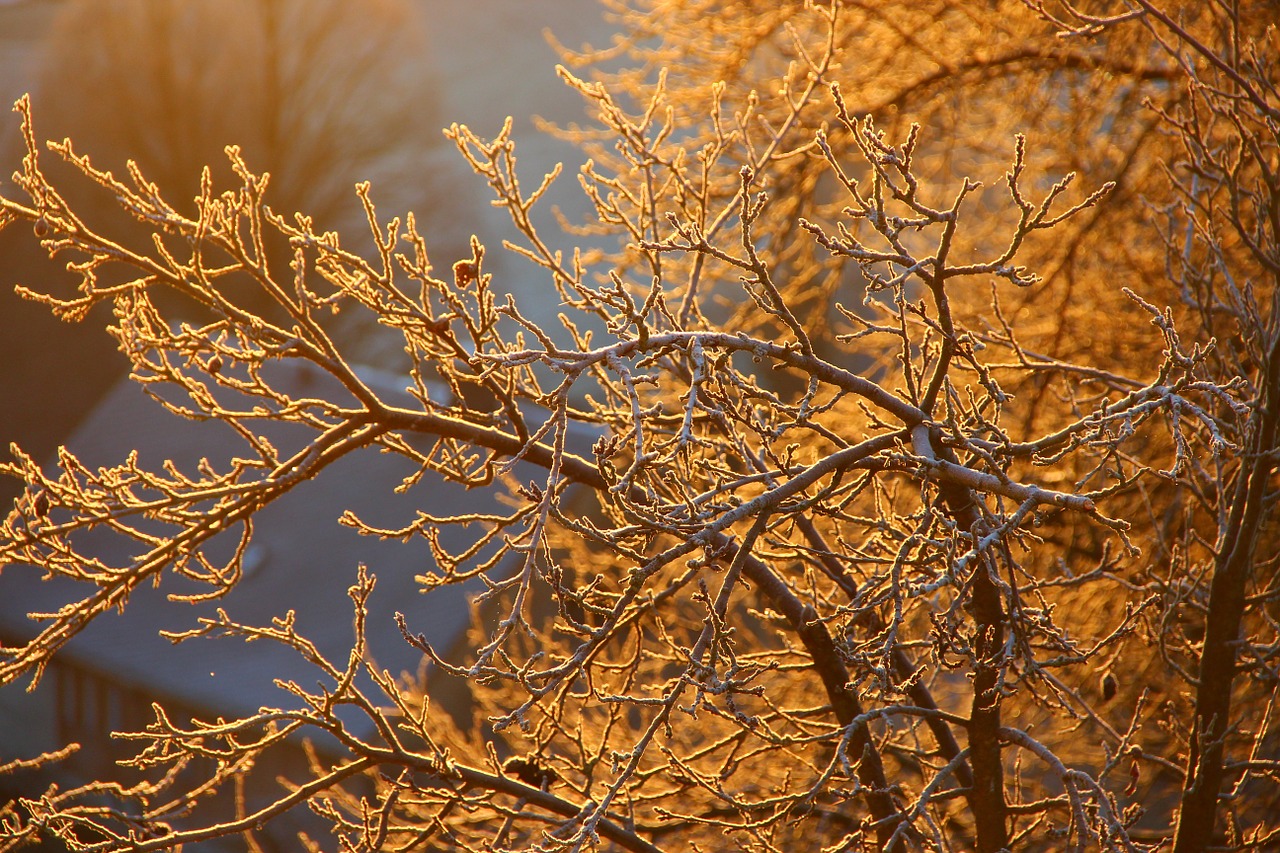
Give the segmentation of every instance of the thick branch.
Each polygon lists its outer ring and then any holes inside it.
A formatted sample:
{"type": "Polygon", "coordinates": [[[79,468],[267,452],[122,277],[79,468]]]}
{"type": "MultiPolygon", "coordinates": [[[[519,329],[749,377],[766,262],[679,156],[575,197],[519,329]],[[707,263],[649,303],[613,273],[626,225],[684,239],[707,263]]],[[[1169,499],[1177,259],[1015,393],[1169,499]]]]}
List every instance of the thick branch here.
{"type": "Polygon", "coordinates": [[[1280,434],[1280,400],[1276,399],[1280,383],[1280,335],[1273,335],[1257,418],[1244,471],[1239,474],[1226,527],[1219,540],[1218,557],[1212,578],[1196,694],[1196,708],[1173,853],[1199,853],[1212,843],[1220,789],[1224,774],[1223,763],[1227,738],[1232,734],[1231,702],[1248,581],[1252,574],[1257,545],[1267,501],[1268,486],[1276,466],[1275,451],[1280,434]]]}

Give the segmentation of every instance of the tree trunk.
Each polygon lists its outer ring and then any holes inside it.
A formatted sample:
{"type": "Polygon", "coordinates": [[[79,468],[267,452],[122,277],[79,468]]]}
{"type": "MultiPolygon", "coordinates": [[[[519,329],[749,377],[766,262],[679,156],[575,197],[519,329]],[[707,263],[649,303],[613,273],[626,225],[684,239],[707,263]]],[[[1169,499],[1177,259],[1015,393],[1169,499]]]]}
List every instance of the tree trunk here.
{"type": "Polygon", "coordinates": [[[1248,580],[1252,572],[1259,529],[1264,516],[1267,487],[1276,466],[1274,455],[1280,411],[1276,396],[1280,389],[1280,334],[1271,343],[1259,407],[1245,465],[1240,472],[1225,530],[1220,538],[1217,559],[1212,581],[1196,696],[1196,706],[1174,848],[1174,853],[1201,853],[1213,842],[1218,798],[1222,783],[1225,742],[1231,731],[1231,698],[1248,580]]]}

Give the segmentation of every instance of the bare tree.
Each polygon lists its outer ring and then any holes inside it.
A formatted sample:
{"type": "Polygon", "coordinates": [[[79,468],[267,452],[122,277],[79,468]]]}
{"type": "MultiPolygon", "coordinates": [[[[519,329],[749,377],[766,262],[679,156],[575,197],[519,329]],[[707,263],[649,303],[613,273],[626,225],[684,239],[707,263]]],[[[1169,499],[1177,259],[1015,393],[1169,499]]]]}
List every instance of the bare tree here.
{"type": "Polygon", "coordinates": [[[111,0],[107,3],[71,2],[56,19],[38,86],[49,102],[41,112],[46,133],[94,141],[100,164],[114,169],[130,156],[160,185],[171,189],[184,210],[197,191],[201,166],[210,165],[218,178],[232,179],[221,152],[227,144],[239,145],[254,168],[270,171],[282,212],[304,211],[326,229],[359,225],[362,217],[349,189],[356,179],[382,180],[401,203],[417,202],[408,192],[426,193],[427,180],[416,185],[390,182],[427,162],[426,151],[438,144],[439,107],[423,56],[428,50],[426,18],[401,0],[380,0],[362,5],[265,0],[175,3],[170,0],[111,0]]]}
{"type": "Polygon", "coordinates": [[[27,489],[4,524],[0,555],[82,583],[81,600],[45,617],[35,639],[5,651],[0,679],[33,678],[83,624],[124,603],[136,586],[184,575],[217,596],[238,582],[244,551],[216,562],[206,549],[213,536],[236,527],[249,542],[254,513],[345,455],[370,444],[413,460],[419,475],[501,492],[505,512],[432,516],[392,529],[348,513],[340,521],[372,536],[423,541],[433,561],[423,589],[483,580],[469,645],[461,658],[430,645],[406,616],[398,624],[441,678],[468,684],[476,717],[458,722],[431,703],[429,686],[377,669],[362,646],[377,571],[361,569],[351,590],[357,639],[347,660],[326,660],[285,616],[270,626],[211,618],[179,637],[226,636],[291,645],[318,667],[320,689],[288,684],[294,703],[231,721],[157,719],[137,733],[139,767],[172,768],[198,756],[215,760],[205,788],[229,785],[269,744],[308,729],[335,738],[343,750],[262,810],[230,822],[174,823],[193,797],[171,774],[96,805],[99,786],[19,800],[4,815],[10,845],[53,834],[75,849],[146,850],[244,832],[306,801],[349,849],[792,849],[801,844],[829,849],[1264,849],[1277,841],[1275,504],[1280,375],[1280,75],[1267,5],[1045,4],[719,4],[656,0],[617,10],[628,34],[608,53],[567,58],[626,67],[590,81],[563,72],[592,108],[597,127],[569,129],[593,155],[579,177],[598,214],[585,228],[618,238],[604,259],[553,252],[528,215],[545,188],[521,186],[508,132],[488,141],[457,125],[448,134],[523,234],[522,253],[565,307],[560,330],[536,326],[485,270],[482,243],[438,275],[413,216],[382,222],[363,186],[374,262],[304,219],[276,216],[235,148],[227,151],[239,183],[220,192],[206,171],[196,217],[180,214],[137,169],[122,183],[59,143],[49,147],[156,230],[152,250],[128,250],[80,218],[43,174],[27,101],[20,102],[28,149],[18,181],[28,200],[3,199],[3,225],[30,223],[48,251],[81,261],[78,296],[23,291],[66,317],[109,299],[132,374],[176,413],[223,421],[244,438],[243,456],[225,470],[88,469],[67,453],[51,473],[17,448],[4,469],[27,489]],[[331,332],[330,310],[365,311],[402,337],[410,404],[389,399],[357,374],[331,332]],[[298,358],[331,375],[345,391],[331,399],[293,399],[272,385],[266,365],[298,358]],[[202,326],[171,324],[152,293],[171,287],[207,307],[202,326]],[[134,543],[131,560],[108,565],[80,544],[95,527],[134,543]],[[282,448],[262,438],[263,422],[302,425],[310,439],[282,448]],[[269,233],[288,240],[293,274],[282,281],[266,257],[269,233]],[[278,319],[249,309],[233,275],[272,299],[278,319]],[[474,532],[460,554],[442,547],[438,532],[455,524],[474,532]],[[376,736],[358,738],[341,720],[339,705],[366,715],[376,736]],[[590,455],[570,447],[575,426],[599,435],[590,455]],[[538,481],[515,480],[516,460],[544,469],[538,481]],[[107,286],[102,270],[120,265],[135,278],[107,286]]]}

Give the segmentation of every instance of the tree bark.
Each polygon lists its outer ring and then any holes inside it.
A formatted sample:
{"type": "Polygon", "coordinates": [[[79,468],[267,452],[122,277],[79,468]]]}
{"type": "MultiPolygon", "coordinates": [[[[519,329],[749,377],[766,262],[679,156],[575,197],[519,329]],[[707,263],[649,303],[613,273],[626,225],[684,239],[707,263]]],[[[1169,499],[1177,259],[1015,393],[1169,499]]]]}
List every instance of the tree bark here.
{"type": "MultiPolygon", "coordinates": [[[[971,590],[971,609],[975,622],[971,643],[974,654],[974,681],[968,734],[973,785],[969,800],[974,815],[976,835],[976,850],[980,853],[996,853],[1009,845],[1007,807],[1004,797],[1002,751],[999,736],[1001,717],[999,682],[1002,667],[1006,617],[1000,593],[989,573],[988,562],[983,558],[975,567],[971,590]]],[[[954,484],[942,486],[941,495],[948,512],[962,529],[980,534],[983,525],[975,503],[976,499],[970,490],[954,484]]],[[[950,450],[944,447],[938,455],[950,462],[957,462],[950,450]]]]}
{"type": "Polygon", "coordinates": [[[1232,733],[1231,702],[1247,585],[1252,572],[1269,481],[1276,467],[1275,456],[1280,418],[1280,334],[1271,343],[1255,428],[1249,442],[1249,452],[1239,474],[1226,527],[1220,537],[1210,594],[1196,693],[1196,705],[1173,853],[1201,853],[1213,842],[1227,737],[1232,733]]]}

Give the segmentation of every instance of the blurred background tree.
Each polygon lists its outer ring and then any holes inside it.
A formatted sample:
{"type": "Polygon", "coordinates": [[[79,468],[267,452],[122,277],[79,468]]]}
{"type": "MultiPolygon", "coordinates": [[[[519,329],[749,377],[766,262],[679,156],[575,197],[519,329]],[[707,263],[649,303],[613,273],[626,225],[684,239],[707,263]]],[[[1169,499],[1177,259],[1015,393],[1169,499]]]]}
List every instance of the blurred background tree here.
{"type": "MultiPolygon", "coordinates": [[[[40,57],[34,89],[42,106],[41,125],[48,138],[74,138],[99,167],[124,175],[126,159],[135,160],[147,178],[166,188],[176,209],[193,216],[202,168],[209,165],[217,182],[232,179],[223,148],[237,144],[254,170],[270,173],[271,208],[286,218],[303,211],[319,229],[361,230],[367,226],[354,183],[372,179],[378,201],[391,211],[415,208],[431,232],[432,247],[447,256],[464,253],[468,234],[459,225],[468,202],[456,190],[456,173],[439,168],[442,117],[424,9],[410,0],[374,0],[357,4],[328,0],[70,0],[57,6],[40,57]]],[[[122,367],[110,338],[64,325],[12,293],[16,282],[71,290],[76,279],[16,234],[0,233],[0,252],[5,258],[0,291],[0,360],[8,367],[0,437],[48,454],[116,377],[122,367]]],[[[99,188],[72,183],[69,197],[91,222],[114,208],[116,200],[99,188]]],[[[103,233],[129,246],[150,241],[148,226],[114,217],[102,223],[103,233]]],[[[375,361],[381,356],[375,325],[355,323],[340,333],[366,349],[360,360],[375,361]]],[[[10,161],[21,149],[21,139],[6,133],[10,161]]],[[[66,177],[70,170],[51,163],[52,174],[66,177]]],[[[289,255],[277,246],[274,256],[287,265],[289,255]]]]}

